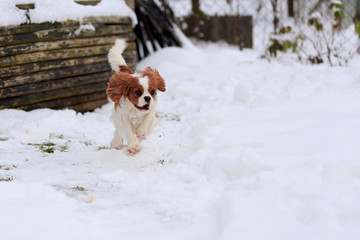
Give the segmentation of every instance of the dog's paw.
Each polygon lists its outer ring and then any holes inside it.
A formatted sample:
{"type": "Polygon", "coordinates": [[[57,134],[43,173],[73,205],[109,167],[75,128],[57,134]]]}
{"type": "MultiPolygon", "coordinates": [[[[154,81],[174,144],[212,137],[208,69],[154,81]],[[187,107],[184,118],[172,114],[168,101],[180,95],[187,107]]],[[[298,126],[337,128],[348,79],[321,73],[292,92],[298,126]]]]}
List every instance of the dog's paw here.
{"type": "Polygon", "coordinates": [[[119,150],[123,148],[124,146],[121,144],[111,143],[110,145],[110,149],[115,149],[119,150]]]}
{"type": "Polygon", "coordinates": [[[122,140],[117,139],[113,139],[110,143],[110,149],[115,149],[119,150],[123,148],[124,146],[122,140]]]}
{"type": "Polygon", "coordinates": [[[141,147],[137,145],[133,147],[128,147],[126,150],[126,154],[130,155],[131,156],[132,156],[138,153],[139,151],[140,153],[141,147]]]}
{"type": "Polygon", "coordinates": [[[136,133],[136,138],[137,136],[138,140],[142,141],[146,139],[146,134],[144,134],[136,133]]]}

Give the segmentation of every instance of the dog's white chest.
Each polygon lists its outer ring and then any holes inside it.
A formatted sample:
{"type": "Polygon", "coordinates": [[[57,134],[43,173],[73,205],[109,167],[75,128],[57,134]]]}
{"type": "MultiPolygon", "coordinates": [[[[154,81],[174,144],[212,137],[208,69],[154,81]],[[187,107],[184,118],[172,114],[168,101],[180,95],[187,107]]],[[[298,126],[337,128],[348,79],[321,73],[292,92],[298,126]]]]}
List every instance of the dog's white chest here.
{"type": "Polygon", "coordinates": [[[133,115],[132,117],[130,114],[129,118],[129,122],[130,122],[132,127],[134,128],[132,129],[138,129],[143,122],[147,114],[145,115],[136,114],[135,116],[133,115]]]}

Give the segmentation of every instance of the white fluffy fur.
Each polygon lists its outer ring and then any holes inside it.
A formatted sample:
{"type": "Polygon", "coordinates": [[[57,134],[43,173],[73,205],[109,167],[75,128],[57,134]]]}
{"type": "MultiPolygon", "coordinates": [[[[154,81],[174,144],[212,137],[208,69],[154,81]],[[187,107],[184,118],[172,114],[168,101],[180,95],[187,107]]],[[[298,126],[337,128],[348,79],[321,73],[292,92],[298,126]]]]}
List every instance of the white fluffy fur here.
{"type": "Polygon", "coordinates": [[[110,144],[110,148],[121,149],[127,144],[126,153],[130,155],[134,155],[141,150],[140,144],[152,131],[156,123],[155,105],[156,105],[155,101],[150,105],[150,109],[145,112],[137,110],[131,102],[126,98],[122,98],[120,102],[120,106],[115,111],[114,107],[112,114],[112,119],[114,123],[116,129],[114,133],[114,137],[110,144]]]}
{"type": "Polygon", "coordinates": [[[127,64],[122,56],[122,54],[125,49],[127,45],[126,40],[124,39],[116,39],[115,42],[114,46],[109,50],[108,59],[112,69],[116,72],[120,71],[119,70],[119,66],[122,66],[127,64]]]}
{"type": "MultiPolygon", "coordinates": [[[[156,101],[148,91],[149,81],[148,77],[144,77],[137,73],[131,75],[138,78],[139,78],[139,83],[143,86],[145,91],[139,99],[138,106],[142,107],[147,104],[149,104],[149,109],[145,111],[137,109],[129,99],[125,96],[120,99],[120,106],[114,107],[111,118],[114,123],[116,129],[114,133],[114,137],[110,144],[110,148],[121,149],[127,144],[126,153],[132,155],[138,153],[141,149],[140,145],[141,141],[148,137],[148,136],[152,131],[157,122],[156,113],[155,114],[156,101]],[[151,99],[149,103],[144,100],[144,97],[150,97],[151,99]]],[[[126,65],[125,61],[121,54],[126,46],[125,40],[116,40],[115,44],[109,51],[108,59],[111,66],[114,71],[119,71],[119,66],[126,65]]]]}

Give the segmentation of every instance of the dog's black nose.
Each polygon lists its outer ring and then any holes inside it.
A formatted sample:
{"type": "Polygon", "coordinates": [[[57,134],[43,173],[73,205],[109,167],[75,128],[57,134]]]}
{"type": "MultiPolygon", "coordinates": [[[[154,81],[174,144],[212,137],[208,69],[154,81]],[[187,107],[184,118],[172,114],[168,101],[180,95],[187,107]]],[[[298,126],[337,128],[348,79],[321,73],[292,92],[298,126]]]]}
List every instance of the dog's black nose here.
{"type": "Polygon", "coordinates": [[[149,96],[145,96],[144,99],[147,103],[149,103],[151,99],[149,96]]]}

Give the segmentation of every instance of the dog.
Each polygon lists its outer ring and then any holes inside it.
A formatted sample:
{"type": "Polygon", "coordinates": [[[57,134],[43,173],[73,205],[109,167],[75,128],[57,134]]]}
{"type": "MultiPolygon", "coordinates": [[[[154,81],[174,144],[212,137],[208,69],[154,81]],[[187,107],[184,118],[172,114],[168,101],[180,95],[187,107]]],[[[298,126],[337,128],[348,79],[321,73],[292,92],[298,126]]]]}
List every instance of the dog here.
{"type": "Polygon", "coordinates": [[[122,54],[127,45],[125,39],[117,39],[113,47],[109,50],[108,59],[111,67],[115,72],[110,79],[106,93],[108,97],[114,102],[114,105],[111,118],[114,122],[115,128],[114,136],[110,144],[110,149],[121,149],[126,146],[125,152],[129,155],[134,155],[141,151],[141,142],[149,136],[155,126],[158,119],[155,110],[157,102],[157,91],[166,92],[166,87],[165,82],[156,69],[148,67],[143,71],[133,72],[127,65],[122,54]]]}

